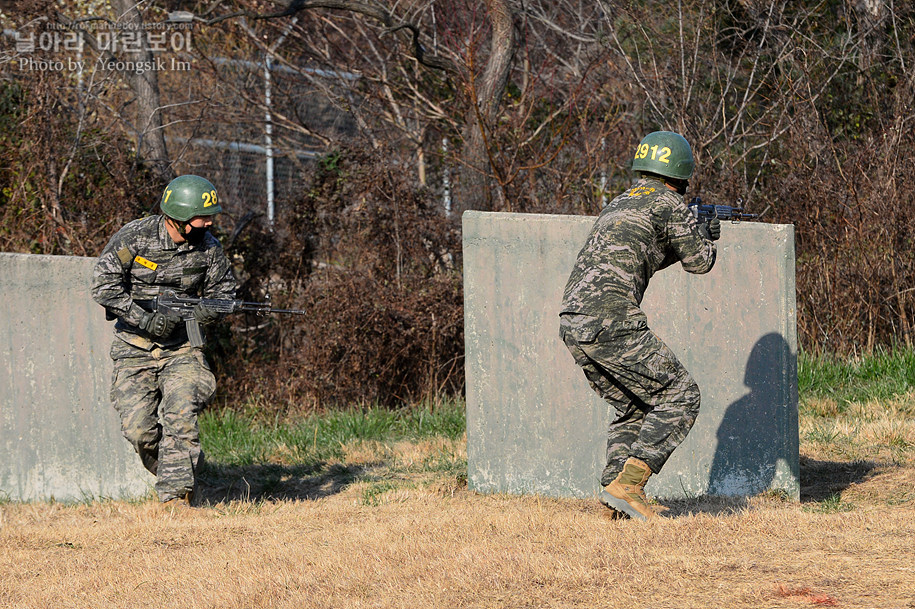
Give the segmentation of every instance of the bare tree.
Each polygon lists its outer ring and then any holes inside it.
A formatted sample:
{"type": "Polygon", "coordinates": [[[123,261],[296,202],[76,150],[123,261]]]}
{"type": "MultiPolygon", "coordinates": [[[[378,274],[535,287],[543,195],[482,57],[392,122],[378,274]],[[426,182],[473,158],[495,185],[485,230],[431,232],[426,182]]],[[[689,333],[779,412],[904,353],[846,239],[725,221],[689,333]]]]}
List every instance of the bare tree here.
{"type": "Polygon", "coordinates": [[[861,72],[858,81],[859,86],[865,81],[865,75],[875,63],[883,45],[885,33],[885,25],[889,11],[886,0],[851,0],[858,23],[858,36],[860,43],[858,66],[861,72]]]}
{"type": "MultiPolygon", "coordinates": [[[[815,50],[807,33],[818,13],[802,7],[789,10],[789,2],[743,3],[734,8],[709,0],[678,0],[675,7],[676,38],[662,35],[644,10],[623,8],[620,3],[602,0],[610,46],[626,65],[628,76],[641,94],[641,120],[651,128],[666,128],[683,133],[692,142],[700,170],[699,179],[720,169],[744,174],[743,197],[752,198],[762,175],[772,161],[771,146],[792,128],[794,120],[820,99],[839,73],[843,61],[815,50]],[[629,19],[620,20],[618,15],[628,13],[629,19]]],[[[847,37],[839,49],[846,58],[852,57],[858,43],[847,37]]]]}
{"type": "MultiPolygon", "coordinates": [[[[326,1],[291,0],[287,2],[275,2],[276,10],[272,12],[260,12],[254,7],[217,15],[214,11],[198,17],[206,24],[215,25],[234,19],[244,18],[253,21],[274,20],[289,17],[304,11],[327,10],[344,11],[361,15],[375,21],[387,36],[398,35],[417,68],[441,71],[457,81],[472,102],[463,119],[461,138],[463,142],[461,178],[460,182],[463,195],[458,197],[460,209],[469,208],[492,209],[494,199],[490,180],[494,175],[498,186],[498,168],[493,166],[487,133],[496,120],[512,63],[515,48],[514,31],[514,11],[508,0],[487,0],[485,4],[490,43],[484,66],[477,65],[480,59],[475,50],[469,53],[453,50],[451,56],[464,56],[466,63],[461,65],[448,57],[428,51],[429,28],[422,21],[423,11],[407,5],[403,14],[394,14],[401,4],[395,3],[390,7],[348,0],[326,1]]],[[[405,104],[412,104],[414,116],[445,118],[446,114],[436,107],[436,101],[424,97],[417,87],[406,84],[407,95],[399,99],[395,97],[391,65],[404,77],[403,67],[396,67],[388,51],[369,45],[365,51],[374,56],[374,80],[387,105],[385,120],[407,135],[420,156],[426,131],[421,121],[410,121],[403,115],[405,104]]],[[[360,41],[371,40],[363,31],[360,41]]],[[[411,78],[400,78],[401,83],[409,83],[411,78]]],[[[496,193],[495,199],[504,199],[504,195],[496,193]]],[[[481,31],[477,29],[471,36],[479,36],[481,31]]],[[[340,31],[341,36],[351,35],[340,31]]]]}
{"type": "MultiPolygon", "coordinates": [[[[473,50],[468,56],[466,86],[471,105],[465,124],[464,134],[463,170],[461,174],[461,195],[456,210],[471,209],[491,210],[494,206],[494,193],[490,185],[492,176],[498,186],[502,178],[498,173],[498,167],[492,163],[493,150],[487,136],[492,133],[494,119],[497,117],[511,68],[512,59],[515,51],[514,12],[507,0],[485,0],[491,26],[489,55],[483,74],[477,74],[473,50]]],[[[495,195],[504,204],[505,194],[499,187],[495,195]]]]}
{"type": "MultiPolygon", "coordinates": [[[[162,107],[159,92],[158,71],[154,69],[144,71],[136,70],[126,70],[124,75],[135,95],[136,111],[135,134],[137,141],[137,151],[140,158],[151,167],[166,181],[174,176],[166,145],[164,132],[162,128],[162,107]]],[[[141,4],[131,0],[110,0],[116,14],[116,23],[123,25],[133,32],[143,32],[143,15],[140,9],[141,4]]],[[[141,47],[126,53],[130,62],[150,65],[154,61],[146,36],[140,36],[141,47]]]]}
{"type": "MultiPolygon", "coordinates": [[[[82,8],[78,2],[63,6],[56,13],[56,20],[61,24],[78,32],[82,39],[82,43],[92,49],[101,61],[93,64],[92,74],[113,68],[128,86],[132,94],[131,106],[135,109],[129,118],[121,115],[136,141],[138,161],[155,172],[165,182],[175,176],[167,149],[163,127],[158,75],[158,69],[137,69],[136,66],[153,66],[155,62],[146,37],[144,28],[143,3],[132,0],[109,0],[114,13],[113,20],[102,14],[80,15],[82,8]],[[83,29],[83,25],[90,22],[103,23],[111,29],[107,32],[110,36],[108,48],[99,48],[97,40],[83,29]],[[137,47],[133,45],[123,55],[118,54],[118,38],[122,32],[130,32],[134,39],[141,44],[137,47]]],[[[102,74],[98,80],[106,80],[108,75],[102,74]]]]}

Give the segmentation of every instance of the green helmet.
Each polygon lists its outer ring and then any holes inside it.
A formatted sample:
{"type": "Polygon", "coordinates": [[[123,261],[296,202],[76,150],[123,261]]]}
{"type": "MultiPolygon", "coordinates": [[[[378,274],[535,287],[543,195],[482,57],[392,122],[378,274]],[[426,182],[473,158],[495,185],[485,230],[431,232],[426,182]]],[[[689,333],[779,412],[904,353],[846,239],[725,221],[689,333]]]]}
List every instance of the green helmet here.
{"type": "Polygon", "coordinates": [[[194,175],[183,175],[172,180],[164,190],[160,203],[161,210],[167,216],[175,220],[185,222],[196,216],[203,216],[214,215],[222,212],[215,187],[212,183],[201,177],[194,175]]]}
{"type": "Polygon", "coordinates": [[[694,160],[689,143],[679,134],[668,131],[656,131],[645,136],[637,147],[632,164],[632,170],[652,173],[679,180],[688,180],[692,175],[694,168],[694,160]]]}

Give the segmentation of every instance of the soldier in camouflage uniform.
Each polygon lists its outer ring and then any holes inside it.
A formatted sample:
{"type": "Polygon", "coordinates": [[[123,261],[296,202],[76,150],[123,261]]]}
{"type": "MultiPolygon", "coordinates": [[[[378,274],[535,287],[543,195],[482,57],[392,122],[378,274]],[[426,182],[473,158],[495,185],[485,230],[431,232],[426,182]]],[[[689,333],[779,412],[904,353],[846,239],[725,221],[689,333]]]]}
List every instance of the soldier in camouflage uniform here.
{"type": "Polygon", "coordinates": [[[560,318],[560,334],[593,389],[613,407],[616,413],[608,428],[607,463],[601,477],[601,502],[626,515],[644,520],[654,516],[642,490],[650,475],[659,472],[671,453],[684,439],[694,422],[700,406],[700,389],[670,349],[648,328],[646,316],[639,307],[652,274],[679,261],[688,273],[708,273],[715,261],[720,221],[699,224],[682,199],[695,165],[687,140],[675,133],[661,131],[646,135],[636,150],[632,168],[642,176],[632,187],[611,201],[599,215],[576,261],[564,293],[560,318]]]}
{"type": "MultiPolygon", "coordinates": [[[[162,214],[132,221],[119,230],[105,247],[95,266],[91,290],[94,299],[105,308],[109,319],[117,319],[110,355],[115,363],[110,399],[121,420],[123,434],[135,449],[146,469],[157,476],[155,488],[161,502],[177,505],[191,505],[197,472],[203,461],[196,416],[215,392],[215,378],[200,347],[190,347],[185,326],[179,319],[152,310],[151,302],[163,287],[176,291],[178,296],[233,299],[237,285],[219,241],[207,231],[214,215],[222,212],[214,185],[200,176],[184,175],[172,181],[164,190],[160,203],[162,214]]],[[[193,313],[200,324],[213,323],[221,314],[200,304],[193,313]]]]}

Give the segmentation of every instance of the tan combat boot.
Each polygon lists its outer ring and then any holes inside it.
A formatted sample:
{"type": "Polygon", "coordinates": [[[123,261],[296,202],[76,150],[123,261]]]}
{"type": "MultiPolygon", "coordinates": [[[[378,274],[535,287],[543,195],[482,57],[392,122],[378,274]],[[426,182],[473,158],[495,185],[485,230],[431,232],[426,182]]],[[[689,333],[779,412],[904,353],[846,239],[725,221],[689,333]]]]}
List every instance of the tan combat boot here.
{"type": "Polygon", "coordinates": [[[655,518],[656,514],[649,506],[643,489],[652,473],[648,465],[637,458],[631,457],[626,462],[622,471],[610,484],[605,487],[600,496],[601,502],[610,507],[626,514],[633,518],[644,520],[655,518]]]}
{"type": "Polygon", "coordinates": [[[190,492],[178,497],[174,497],[165,501],[161,505],[165,508],[173,511],[177,509],[183,511],[192,508],[193,494],[194,493],[190,492]]]}

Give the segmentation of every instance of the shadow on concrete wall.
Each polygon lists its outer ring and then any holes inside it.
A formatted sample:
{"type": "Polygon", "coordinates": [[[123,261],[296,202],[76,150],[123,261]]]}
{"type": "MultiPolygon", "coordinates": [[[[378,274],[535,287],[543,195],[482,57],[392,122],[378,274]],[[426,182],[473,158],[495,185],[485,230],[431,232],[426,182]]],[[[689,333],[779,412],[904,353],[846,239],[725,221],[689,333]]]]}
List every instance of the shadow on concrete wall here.
{"type": "MultiPolygon", "coordinates": [[[[750,392],[727,408],[716,434],[717,445],[709,475],[707,496],[691,500],[661,502],[668,508],[666,515],[672,517],[693,512],[716,513],[730,512],[746,507],[748,498],[771,489],[779,460],[791,462],[786,444],[780,442],[771,423],[777,416],[776,409],[781,407],[785,397],[773,393],[784,384],[772,376],[781,373],[780,362],[791,361],[790,346],[779,333],[769,333],[755,343],[747,363],[744,381],[750,392]]],[[[802,502],[817,502],[826,500],[868,477],[877,464],[865,461],[847,462],[829,462],[800,457],[800,493],[802,502]]]]}
{"type": "Polygon", "coordinates": [[[787,447],[778,437],[778,431],[770,422],[779,420],[777,410],[784,407],[785,396],[777,394],[779,388],[784,387],[784,379],[776,377],[783,373],[784,365],[792,356],[788,342],[779,333],[768,333],[756,342],[748,359],[743,383],[751,392],[733,403],[726,410],[717,432],[717,446],[709,475],[708,494],[715,496],[753,496],[771,488],[779,461],[792,462],[797,457],[785,454],[787,447]]]}
{"type": "MultiPolygon", "coordinates": [[[[709,476],[709,495],[739,495],[752,496],[771,489],[778,461],[790,461],[792,456],[784,453],[788,447],[778,442],[771,425],[767,425],[767,420],[773,420],[785,397],[772,394],[775,388],[784,385],[771,376],[783,369],[778,363],[792,361],[793,355],[787,342],[777,332],[764,335],[754,346],[747,363],[744,384],[750,389],[750,393],[729,406],[717,433],[718,444],[709,476]]],[[[875,467],[874,463],[861,461],[848,463],[819,461],[803,458],[800,462],[801,502],[822,501],[865,479],[875,467]]]]}

